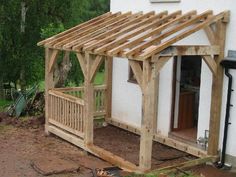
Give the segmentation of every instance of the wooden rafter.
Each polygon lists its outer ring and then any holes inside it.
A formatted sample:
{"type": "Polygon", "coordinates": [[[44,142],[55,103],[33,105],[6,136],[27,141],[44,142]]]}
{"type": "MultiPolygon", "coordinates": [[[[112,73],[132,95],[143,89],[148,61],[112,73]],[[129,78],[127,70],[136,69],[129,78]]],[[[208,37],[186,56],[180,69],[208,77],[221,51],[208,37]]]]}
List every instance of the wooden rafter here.
{"type": "MultiPolygon", "coordinates": [[[[139,56],[141,57],[139,58],[143,59],[153,55],[161,51],[171,45],[194,33],[197,31],[198,31],[209,25],[218,21],[221,19],[223,19],[225,15],[225,12],[223,12],[218,15],[209,17],[205,20],[191,29],[189,29],[183,32],[168,40],[153,48],[151,51],[145,52],[139,56]]],[[[199,20],[201,21],[204,16],[203,14],[202,18],[198,19],[199,20]]],[[[177,32],[181,29],[180,27],[180,29],[175,32],[177,32]]],[[[207,15],[210,15],[210,11],[209,14],[207,15]]]]}
{"type": "MultiPolygon", "coordinates": [[[[151,28],[158,26],[163,23],[167,21],[170,18],[163,18],[166,14],[166,12],[165,12],[157,15],[156,18],[157,20],[154,21],[153,23],[145,25],[146,26],[141,26],[141,27],[127,34],[125,34],[121,36],[117,39],[105,45],[94,50],[97,53],[101,52],[108,51],[108,50],[118,46],[124,42],[127,41],[132,38],[143,33],[144,33],[151,28]]],[[[171,17],[175,17],[180,13],[174,13],[176,14],[169,16],[171,17]]],[[[151,34],[151,32],[150,32],[146,34],[151,34]]],[[[146,36],[144,39],[147,38],[146,36]]],[[[139,40],[142,41],[143,39],[139,40]]]]}
{"type": "Polygon", "coordinates": [[[75,31],[75,34],[73,35],[68,36],[61,41],[56,43],[54,46],[56,47],[60,47],[67,44],[68,42],[73,44],[73,40],[78,38],[78,37],[82,36],[84,37],[80,39],[82,40],[85,39],[92,34],[96,33],[96,35],[100,34],[101,32],[105,30],[105,28],[109,28],[118,23],[124,22],[125,19],[127,19],[127,17],[131,16],[131,12],[129,12],[115,16],[113,17],[115,18],[108,19],[105,21],[97,25],[95,25],[87,30],[83,31],[75,31]]]}
{"type": "Polygon", "coordinates": [[[160,53],[167,48],[182,39],[202,29],[206,31],[208,37],[213,45],[216,45],[216,32],[212,26],[218,21],[222,21],[227,22],[229,18],[229,12],[227,11],[214,15],[212,11],[209,10],[197,15],[196,11],[192,11],[182,14],[182,12],[178,11],[168,14],[167,11],[156,13],[152,11],[144,14],[142,12],[134,13],[129,12],[123,13],[119,12],[113,13],[107,13],[98,17],[45,40],[38,43],[38,45],[43,45],[49,48],[61,50],[65,50],[84,53],[85,51],[92,54],[105,55],[113,57],[120,56],[136,60],[144,60],[152,56],[160,53]]]}

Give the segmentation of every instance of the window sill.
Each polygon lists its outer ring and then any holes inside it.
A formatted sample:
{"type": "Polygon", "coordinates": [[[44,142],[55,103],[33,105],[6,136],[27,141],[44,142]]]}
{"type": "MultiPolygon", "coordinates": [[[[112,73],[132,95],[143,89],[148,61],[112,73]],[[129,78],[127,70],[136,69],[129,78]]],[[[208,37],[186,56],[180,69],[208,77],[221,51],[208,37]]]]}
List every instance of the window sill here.
{"type": "Polygon", "coordinates": [[[134,80],[128,79],[127,82],[130,83],[134,84],[138,84],[136,80],[134,80]]]}

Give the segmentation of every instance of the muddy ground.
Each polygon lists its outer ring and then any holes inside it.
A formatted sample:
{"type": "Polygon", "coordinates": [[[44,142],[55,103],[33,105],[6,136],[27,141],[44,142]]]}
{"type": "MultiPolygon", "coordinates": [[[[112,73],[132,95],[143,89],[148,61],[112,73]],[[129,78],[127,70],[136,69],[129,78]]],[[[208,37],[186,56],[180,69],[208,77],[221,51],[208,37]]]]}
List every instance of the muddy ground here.
{"type": "MultiPolygon", "coordinates": [[[[94,136],[94,144],[107,150],[114,153],[114,154],[119,156],[137,165],[139,164],[139,153],[140,137],[134,134],[113,126],[106,126],[108,127],[104,127],[95,129],[94,136]]],[[[164,166],[168,166],[194,159],[196,159],[196,158],[186,153],[177,150],[166,146],[156,142],[153,143],[152,164],[152,169],[156,169],[164,166]]]]}
{"type": "MultiPolygon", "coordinates": [[[[33,168],[33,164],[40,163],[45,167],[53,167],[53,165],[61,161],[65,161],[71,164],[75,164],[79,166],[79,169],[72,172],[68,172],[66,171],[61,174],[54,174],[48,176],[50,177],[92,177],[92,169],[108,167],[112,165],[93,156],[53,135],[46,136],[43,129],[44,119],[43,117],[24,118],[20,120],[13,118],[9,118],[4,113],[0,113],[0,177],[42,177],[44,176],[33,168]]],[[[129,145],[120,147],[113,138],[115,137],[110,135],[115,135],[120,132],[121,136],[129,138],[131,135],[118,129],[112,129],[113,133],[106,133],[106,131],[111,132],[110,126],[106,128],[108,129],[104,132],[105,129],[98,129],[95,137],[104,134],[109,138],[109,137],[113,140],[109,143],[102,143],[102,139],[96,141],[96,143],[109,150],[109,148],[117,154],[124,156],[126,151],[130,155],[125,157],[136,164],[138,161],[136,154],[138,151],[133,150],[138,147],[134,146],[139,141],[138,137],[127,140],[129,141],[129,145]],[[122,133],[126,133],[128,135],[122,134],[122,133]]],[[[224,176],[229,177],[236,177],[236,174],[232,174],[228,172],[218,170],[213,167],[207,166],[193,168],[194,173],[202,176],[211,177],[220,177],[224,176]]],[[[154,149],[161,149],[164,153],[154,154],[161,151],[154,151],[153,160],[153,165],[164,165],[167,159],[176,155],[172,149],[167,150],[161,145],[154,145],[154,149]]],[[[180,153],[181,158],[189,158],[189,156],[184,153],[180,153]]],[[[172,160],[177,160],[178,159],[170,159],[172,160]]],[[[123,142],[124,144],[128,142],[123,142]]]]}

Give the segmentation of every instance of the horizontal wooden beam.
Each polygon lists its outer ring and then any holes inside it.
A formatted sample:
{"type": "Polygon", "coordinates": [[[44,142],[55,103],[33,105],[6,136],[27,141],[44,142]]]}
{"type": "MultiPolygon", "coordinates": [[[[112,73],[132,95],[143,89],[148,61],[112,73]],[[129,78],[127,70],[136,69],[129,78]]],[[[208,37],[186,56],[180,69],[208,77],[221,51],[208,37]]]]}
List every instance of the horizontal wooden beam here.
{"type": "Polygon", "coordinates": [[[67,141],[85,150],[87,150],[87,149],[84,144],[84,140],[81,138],[66,132],[65,131],[61,129],[56,127],[57,126],[50,125],[49,124],[48,129],[49,132],[54,134],[67,141]]]}
{"type": "Polygon", "coordinates": [[[160,174],[162,172],[166,174],[168,174],[178,171],[179,169],[183,170],[199,165],[204,164],[208,162],[215,162],[216,159],[218,159],[214,156],[208,156],[210,157],[198,158],[200,159],[191,160],[186,162],[175,164],[174,165],[165,167],[150,171],[149,173],[152,174],[160,174]]]}
{"type": "Polygon", "coordinates": [[[220,47],[215,45],[215,46],[202,46],[195,45],[197,46],[187,45],[181,45],[177,46],[171,46],[162,51],[159,55],[162,56],[179,56],[179,55],[183,56],[188,55],[188,56],[195,55],[205,56],[206,55],[219,55],[220,51],[220,47]]]}
{"type": "Polygon", "coordinates": [[[87,147],[90,151],[91,152],[97,156],[113,164],[114,164],[123,169],[130,172],[135,172],[139,171],[137,166],[134,164],[114,154],[99,147],[91,144],[90,143],[87,147]]]}
{"type": "Polygon", "coordinates": [[[60,91],[53,90],[49,90],[49,95],[52,95],[63,99],[69,101],[80,105],[84,105],[85,104],[84,100],[74,96],[60,92],[60,91]]]}
{"type": "Polygon", "coordinates": [[[56,127],[61,128],[61,129],[69,132],[77,136],[78,136],[83,139],[84,137],[84,133],[81,132],[67,126],[66,126],[63,124],[52,119],[51,120],[49,116],[49,123],[56,126],[56,127]]]}

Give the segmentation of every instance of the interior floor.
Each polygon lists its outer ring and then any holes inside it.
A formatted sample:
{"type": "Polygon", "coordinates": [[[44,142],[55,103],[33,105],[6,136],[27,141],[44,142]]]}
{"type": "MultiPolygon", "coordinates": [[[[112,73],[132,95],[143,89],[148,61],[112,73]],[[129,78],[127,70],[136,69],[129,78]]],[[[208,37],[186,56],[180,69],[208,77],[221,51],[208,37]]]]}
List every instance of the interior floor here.
{"type": "MultiPolygon", "coordinates": [[[[139,163],[139,156],[140,140],[140,136],[134,134],[122,129],[110,125],[105,127],[100,128],[96,128],[94,131],[94,145],[95,145],[104,149],[136,165],[140,164],[139,163]]],[[[187,161],[196,158],[186,153],[167,146],[161,144],[156,142],[153,143],[152,162],[152,169],[154,169],[187,161]]]]}
{"type": "Polygon", "coordinates": [[[188,128],[190,129],[185,129],[171,132],[172,137],[180,138],[181,139],[185,141],[188,141],[193,143],[197,143],[197,128],[188,128]]]}

